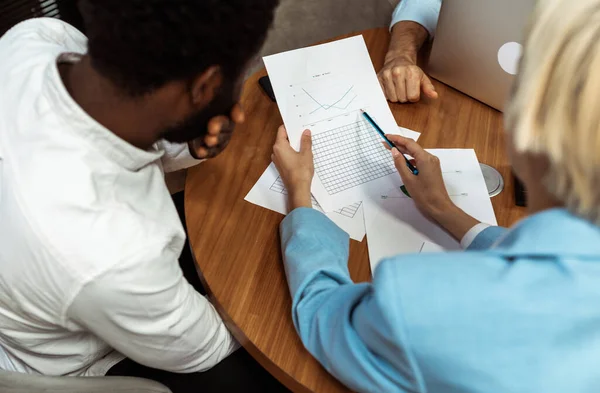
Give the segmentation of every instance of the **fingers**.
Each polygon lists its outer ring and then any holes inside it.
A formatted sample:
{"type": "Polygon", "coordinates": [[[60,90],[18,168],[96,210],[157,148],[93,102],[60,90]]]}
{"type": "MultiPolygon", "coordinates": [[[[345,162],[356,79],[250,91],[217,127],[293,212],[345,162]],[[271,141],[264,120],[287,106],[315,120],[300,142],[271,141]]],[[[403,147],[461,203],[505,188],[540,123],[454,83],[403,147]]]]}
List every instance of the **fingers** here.
{"type": "Polygon", "coordinates": [[[397,98],[399,103],[407,103],[406,88],[405,72],[399,67],[393,68],[393,79],[397,98]]]}
{"type": "Polygon", "coordinates": [[[386,97],[387,99],[387,96],[385,86],[384,84],[382,75],[379,75],[378,73],[378,80],[380,84],[380,86],[386,97]]]}
{"type": "Polygon", "coordinates": [[[389,67],[380,72],[379,81],[385,94],[387,99],[392,102],[398,102],[402,103],[411,102],[418,102],[421,97],[421,92],[422,88],[426,96],[433,98],[437,98],[437,94],[433,85],[429,79],[421,69],[417,66],[404,66],[389,67]]]}
{"type": "Polygon", "coordinates": [[[399,135],[386,135],[403,153],[408,154],[412,156],[417,160],[423,159],[424,155],[428,154],[418,143],[411,139],[403,137],[399,135]]]}
{"type": "Polygon", "coordinates": [[[308,154],[312,154],[312,142],[311,131],[307,129],[303,133],[301,138],[301,142],[300,153],[304,155],[308,154]]]}
{"type": "Polygon", "coordinates": [[[412,179],[411,176],[414,176],[406,164],[406,161],[404,157],[395,147],[392,151],[392,156],[394,160],[394,164],[404,183],[408,182],[412,179]]]}
{"type": "Polygon", "coordinates": [[[278,130],[275,143],[273,147],[272,161],[277,165],[279,156],[280,155],[287,151],[287,149],[291,149],[288,138],[287,132],[285,126],[281,125],[278,130]]]}
{"type": "Polygon", "coordinates": [[[222,129],[229,127],[230,123],[230,121],[228,117],[224,116],[217,116],[209,120],[207,129],[209,134],[213,136],[218,136],[222,129]]]}
{"type": "Polygon", "coordinates": [[[423,73],[421,80],[421,84],[423,92],[427,97],[432,98],[438,98],[438,94],[433,84],[428,76],[423,73]]]}
{"type": "Polygon", "coordinates": [[[412,103],[420,101],[421,79],[420,74],[423,74],[420,69],[412,69],[408,68],[406,78],[406,90],[407,100],[412,103]]]}
{"type": "Polygon", "coordinates": [[[224,130],[229,128],[233,126],[232,121],[236,124],[242,124],[245,120],[245,115],[242,108],[240,104],[236,104],[233,108],[231,112],[231,119],[223,115],[215,117],[209,120],[207,127],[208,135],[205,139],[206,144],[211,147],[217,145],[219,140],[218,137],[220,133],[224,130]]]}
{"type": "Polygon", "coordinates": [[[208,156],[208,151],[207,149],[203,147],[200,147],[196,149],[196,154],[198,158],[203,159],[207,158],[208,156]]]}
{"type": "Polygon", "coordinates": [[[217,145],[219,141],[219,137],[217,136],[211,135],[207,135],[204,139],[205,144],[209,147],[213,147],[217,145]]]}
{"type": "Polygon", "coordinates": [[[286,129],[284,125],[281,125],[278,129],[276,140],[276,142],[288,142],[288,137],[286,129]]]}
{"type": "Polygon", "coordinates": [[[387,69],[383,71],[383,84],[385,88],[385,94],[388,100],[392,102],[398,102],[398,98],[396,92],[396,88],[394,83],[393,76],[391,70],[387,69]]]}
{"type": "MultiPolygon", "coordinates": [[[[396,144],[396,148],[402,153],[411,155],[410,154],[403,146],[396,144]]],[[[382,142],[385,148],[391,152],[392,148],[387,142],[382,142]]]]}
{"type": "Polygon", "coordinates": [[[243,110],[243,109],[239,103],[237,103],[233,108],[231,112],[231,119],[237,124],[242,124],[245,120],[245,114],[243,110]]]}

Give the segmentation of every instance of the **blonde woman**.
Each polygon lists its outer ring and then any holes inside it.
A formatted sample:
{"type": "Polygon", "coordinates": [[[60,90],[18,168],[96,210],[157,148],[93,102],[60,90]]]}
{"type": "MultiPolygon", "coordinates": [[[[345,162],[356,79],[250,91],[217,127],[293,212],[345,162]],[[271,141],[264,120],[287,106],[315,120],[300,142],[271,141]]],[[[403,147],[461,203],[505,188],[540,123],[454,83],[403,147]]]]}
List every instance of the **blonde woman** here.
{"type": "Polygon", "coordinates": [[[397,169],[419,208],[459,240],[469,243],[466,252],[398,256],[381,262],[371,284],[353,284],[347,271],[348,237],[318,211],[310,209],[310,183],[313,173],[310,133],[305,133],[300,154],[291,149],[281,128],[274,150],[274,159],[290,193],[290,203],[296,208],[281,224],[282,248],[293,303],[292,318],[305,347],[333,374],[352,389],[361,392],[494,392],[600,393],[600,178],[600,0],[540,0],[535,10],[518,79],[506,115],[507,136],[514,169],[528,189],[530,216],[510,229],[484,226],[452,204],[443,185],[438,160],[409,139],[393,137],[399,148],[415,157],[420,174],[413,177],[395,150],[397,169]]]}

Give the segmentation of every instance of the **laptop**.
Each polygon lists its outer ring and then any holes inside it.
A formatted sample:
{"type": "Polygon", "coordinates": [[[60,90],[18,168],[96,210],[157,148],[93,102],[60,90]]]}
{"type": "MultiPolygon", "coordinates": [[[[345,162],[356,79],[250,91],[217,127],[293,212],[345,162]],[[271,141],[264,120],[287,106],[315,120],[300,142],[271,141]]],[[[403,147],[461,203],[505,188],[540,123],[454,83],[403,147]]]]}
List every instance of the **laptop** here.
{"type": "Polygon", "coordinates": [[[428,69],[429,74],[438,80],[496,109],[502,111],[517,70],[518,63],[521,56],[525,28],[537,0],[443,0],[438,25],[430,57],[428,69]]]}

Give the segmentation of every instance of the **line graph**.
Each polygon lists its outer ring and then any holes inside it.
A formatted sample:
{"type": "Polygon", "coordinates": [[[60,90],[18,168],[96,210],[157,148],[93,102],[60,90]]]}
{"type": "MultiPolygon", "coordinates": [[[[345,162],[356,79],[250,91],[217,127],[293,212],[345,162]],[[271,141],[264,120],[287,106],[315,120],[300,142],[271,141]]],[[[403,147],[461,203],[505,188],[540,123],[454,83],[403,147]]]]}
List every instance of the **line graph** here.
{"type": "Polygon", "coordinates": [[[329,121],[344,116],[349,116],[358,110],[370,104],[361,99],[361,93],[362,85],[353,78],[346,75],[337,75],[330,74],[317,78],[289,85],[288,92],[287,108],[295,119],[299,120],[305,127],[313,126],[319,123],[329,121]]]}
{"type": "Polygon", "coordinates": [[[344,106],[336,106],[341,102],[347,97],[349,93],[353,90],[354,86],[351,86],[338,100],[331,104],[323,104],[321,103],[309,93],[306,89],[302,88],[302,89],[318,106],[318,108],[309,113],[312,114],[322,109],[327,110],[334,108],[334,109],[345,110],[349,107],[351,103],[355,100],[357,96],[352,97],[348,103],[344,106]]]}
{"type": "MultiPolygon", "coordinates": [[[[408,191],[404,185],[399,187],[400,192],[396,189],[391,190],[387,193],[381,194],[381,200],[394,199],[412,199],[408,191]]],[[[451,191],[448,194],[451,198],[466,197],[470,196],[468,192],[455,192],[451,191]]],[[[462,171],[449,171],[444,173],[462,173],[462,171]]]]}

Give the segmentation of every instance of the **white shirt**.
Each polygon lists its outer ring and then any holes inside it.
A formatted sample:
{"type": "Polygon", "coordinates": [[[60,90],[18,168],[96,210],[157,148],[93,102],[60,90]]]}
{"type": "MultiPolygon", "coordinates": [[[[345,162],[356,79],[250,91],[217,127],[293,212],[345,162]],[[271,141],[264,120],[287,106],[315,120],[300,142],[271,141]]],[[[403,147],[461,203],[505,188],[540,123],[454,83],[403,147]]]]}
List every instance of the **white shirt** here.
{"type": "Polygon", "coordinates": [[[213,366],[237,348],[237,344],[212,305],[189,285],[183,276],[178,260],[184,244],[185,233],[164,181],[164,171],[176,170],[197,163],[189,154],[186,146],[160,142],[151,151],[143,151],[122,140],[85,113],[72,99],[63,85],[57,69],[57,59],[66,52],[86,53],[86,38],[73,27],[55,19],[35,19],[19,24],[0,39],[0,208],[0,369],[51,375],[102,375],[124,355],[147,366],[174,372],[192,372],[205,370],[213,366]]]}

